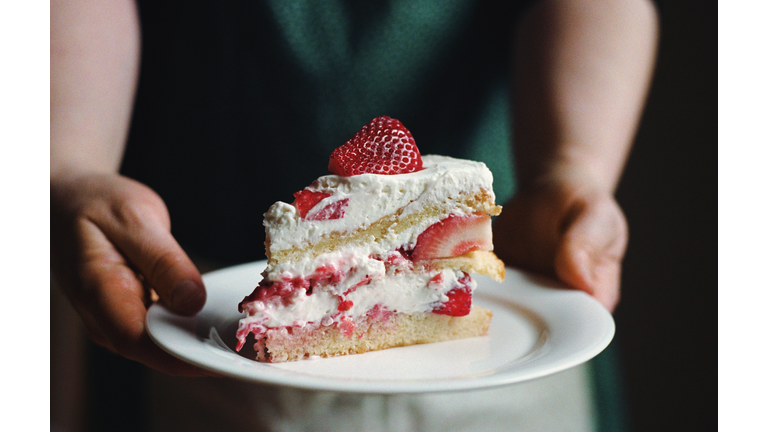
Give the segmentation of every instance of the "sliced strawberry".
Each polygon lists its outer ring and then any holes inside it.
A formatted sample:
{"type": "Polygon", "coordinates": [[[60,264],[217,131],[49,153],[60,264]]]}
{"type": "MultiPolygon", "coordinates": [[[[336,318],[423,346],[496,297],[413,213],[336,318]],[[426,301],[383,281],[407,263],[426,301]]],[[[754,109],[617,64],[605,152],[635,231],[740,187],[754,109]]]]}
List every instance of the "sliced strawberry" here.
{"type": "Polygon", "coordinates": [[[466,275],[459,280],[460,286],[450,290],[447,294],[448,300],[433,310],[433,313],[454,316],[464,316],[470,313],[472,302],[472,291],[468,285],[471,281],[470,276],[465,274],[466,275]]]}
{"type": "Polygon", "coordinates": [[[414,261],[431,259],[455,257],[471,251],[480,250],[492,250],[492,236],[490,216],[480,213],[464,216],[451,215],[447,218],[432,225],[419,235],[414,249],[411,256],[414,261]]]}
{"type": "Polygon", "coordinates": [[[345,214],[345,209],[350,199],[347,198],[333,202],[318,210],[311,214],[310,211],[321,201],[326,198],[331,196],[331,194],[304,189],[304,190],[294,193],[295,200],[294,205],[297,209],[301,218],[311,221],[317,221],[337,219],[343,218],[345,214]]]}
{"type": "Polygon", "coordinates": [[[349,202],[349,198],[345,198],[331,203],[321,209],[320,210],[309,215],[305,220],[313,221],[317,221],[339,219],[343,218],[345,214],[345,209],[349,202]]]}
{"type": "Polygon", "coordinates": [[[327,193],[312,191],[305,189],[293,194],[295,198],[294,206],[297,208],[302,219],[306,217],[307,213],[321,201],[332,195],[327,193]]]}
{"type": "Polygon", "coordinates": [[[373,119],[342,146],[334,150],[330,156],[329,170],[335,174],[345,176],[352,176],[366,173],[391,175],[408,173],[422,170],[422,160],[419,151],[411,134],[400,121],[386,116],[382,116],[373,119]]]}

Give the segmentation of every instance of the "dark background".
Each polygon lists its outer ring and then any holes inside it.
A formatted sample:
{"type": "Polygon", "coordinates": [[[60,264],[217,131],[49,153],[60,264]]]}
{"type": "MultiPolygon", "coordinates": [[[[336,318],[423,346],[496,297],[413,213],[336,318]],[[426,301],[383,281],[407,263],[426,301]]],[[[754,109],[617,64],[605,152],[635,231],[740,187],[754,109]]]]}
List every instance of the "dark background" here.
{"type": "MultiPolygon", "coordinates": [[[[620,356],[632,432],[715,430],[717,423],[717,297],[716,293],[717,261],[717,3],[677,1],[661,3],[661,37],[657,70],[634,148],[618,191],[618,198],[629,220],[630,236],[623,279],[623,299],[615,314],[617,329],[615,343],[620,356]]],[[[53,324],[68,321],[77,323],[72,311],[62,307],[53,307],[51,313],[52,354],[62,349],[78,355],[51,356],[51,419],[58,424],[76,430],[99,430],[101,426],[120,424],[123,430],[139,429],[141,401],[128,397],[125,405],[117,405],[92,390],[108,384],[115,392],[129,389],[142,379],[142,367],[96,348],[84,340],[80,329],[53,324]],[[101,363],[105,368],[88,370],[93,363],[101,363]]],[[[52,288],[52,305],[62,303],[60,292],[52,288]]]]}
{"type": "Polygon", "coordinates": [[[618,192],[618,199],[626,213],[630,228],[630,241],[624,266],[622,302],[615,313],[618,345],[625,377],[630,419],[634,431],[694,431],[715,430],[717,423],[717,210],[717,3],[674,1],[661,3],[661,36],[657,70],[637,139],[618,192]]]}

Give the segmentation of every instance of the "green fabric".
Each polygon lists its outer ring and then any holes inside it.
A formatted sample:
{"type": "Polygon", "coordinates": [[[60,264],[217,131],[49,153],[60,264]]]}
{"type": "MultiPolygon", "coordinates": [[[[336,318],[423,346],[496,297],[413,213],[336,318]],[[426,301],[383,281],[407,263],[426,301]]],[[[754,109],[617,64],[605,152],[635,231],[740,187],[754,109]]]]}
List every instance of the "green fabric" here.
{"type": "Polygon", "coordinates": [[[624,390],[623,373],[620,367],[618,343],[615,341],[588,363],[590,374],[596,422],[595,428],[596,432],[621,432],[630,430],[628,420],[628,416],[624,390]]]}
{"type": "Polygon", "coordinates": [[[479,117],[480,120],[473,129],[469,137],[469,145],[461,157],[473,160],[484,161],[494,175],[494,189],[498,203],[506,203],[514,193],[515,189],[512,147],[503,143],[512,143],[511,128],[512,117],[508,107],[506,89],[500,88],[488,95],[488,103],[484,105],[484,110],[479,117]]]}
{"type": "MultiPolygon", "coordinates": [[[[275,21],[283,32],[286,50],[313,86],[319,89],[315,103],[323,108],[316,113],[321,135],[338,136],[355,130],[367,122],[373,115],[408,112],[430,104],[425,102],[436,70],[450,63],[445,60],[462,43],[461,36],[477,25],[474,2],[462,0],[436,2],[430,1],[394,1],[382,3],[371,2],[354,5],[344,1],[333,0],[322,2],[270,2],[275,21]]],[[[510,197],[513,189],[513,171],[510,151],[511,139],[508,124],[510,119],[506,87],[497,79],[504,74],[499,69],[493,74],[497,82],[485,88],[472,111],[473,121],[459,134],[439,136],[452,154],[486,162],[495,176],[495,188],[502,202],[510,197]]],[[[487,73],[476,73],[475,79],[487,80],[487,73]]],[[[422,145],[420,130],[414,130],[418,145],[422,145]]],[[[438,145],[424,145],[428,149],[440,152],[438,145]]],[[[453,126],[447,123],[442,126],[448,130],[453,126]]],[[[453,91],[450,85],[442,91],[453,91]]],[[[467,106],[454,109],[467,111],[467,106]]],[[[412,127],[405,117],[406,127],[412,127]]],[[[455,99],[454,104],[463,102],[455,99]]]]}

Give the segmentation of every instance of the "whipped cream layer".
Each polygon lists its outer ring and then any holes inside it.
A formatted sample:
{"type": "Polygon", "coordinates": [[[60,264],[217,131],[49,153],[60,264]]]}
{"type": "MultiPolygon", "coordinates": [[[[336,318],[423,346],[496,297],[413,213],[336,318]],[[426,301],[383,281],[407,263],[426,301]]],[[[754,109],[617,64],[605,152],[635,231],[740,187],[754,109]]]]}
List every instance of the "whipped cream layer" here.
{"type": "MultiPolygon", "coordinates": [[[[429,312],[441,303],[448,300],[447,293],[454,288],[462,286],[459,280],[467,275],[462,271],[444,270],[428,272],[399,271],[396,267],[385,268],[383,261],[366,259],[361,263],[349,269],[340,269],[346,278],[338,284],[314,288],[310,294],[306,288],[296,289],[288,298],[277,301],[274,297],[250,302],[245,309],[251,317],[267,327],[274,327],[298,325],[302,326],[310,322],[322,322],[326,326],[344,319],[352,319],[363,315],[378,305],[391,312],[406,313],[429,312]],[[348,302],[346,310],[339,311],[342,302],[348,302]],[[437,274],[441,274],[439,281],[431,282],[437,274]]],[[[470,288],[474,290],[475,285],[472,281],[470,288]]]]}
{"type": "MultiPolygon", "coordinates": [[[[422,156],[424,169],[413,173],[394,175],[363,174],[349,177],[333,175],[322,176],[305,189],[312,191],[332,194],[319,202],[306,216],[311,219],[312,213],[338,201],[348,200],[344,207],[344,217],[337,219],[315,221],[302,219],[296,206],[282,202],[275,203],[265,215],[264,222],[270,250],[274,252],[312,243],[321,238],[335,232],[343,234],[365,228],[383,217],[402,209],[400,218],[418,212],[426,206],[442,203],[456,198],[461,194],[484,192],[495,199],[492,187],[493,176],[484,163],[434,155],[422,156]]],[[[396,235],[392,234],[386,238],[371,242],[371,250],[365,252],[381,255],[400,246],[415,244],[418,234],[439,219],[424,220],[421,225],[396,235]]],[[[458,205],[453,213],[459,215],[471,213],[472,209],[458,205]]]]}
{"type": "Polygon", "coordinates": [[[338,260],[335,266],[328,264],[321,273],[335,275],[320,282],[317,271],[303,284],[283,273],[284,280],[295,284],[280,295],[263,295],[242,304],[246,317],[239,322],[238,337],[242,345],[248,333],[252,332],[258,337],[270,328],[315,326],[347,325],[351,332],[355,320],[373,311],[410,314],[431,312],[449,299],[448,294],[453,289],[465,289],[472,293],[477,285],[465,272],[447,269],[427,271],[415,270],[412,262],[402,257],[399,252],[392,252],[386,261],[360,256],[346,256],[338,260]]]}

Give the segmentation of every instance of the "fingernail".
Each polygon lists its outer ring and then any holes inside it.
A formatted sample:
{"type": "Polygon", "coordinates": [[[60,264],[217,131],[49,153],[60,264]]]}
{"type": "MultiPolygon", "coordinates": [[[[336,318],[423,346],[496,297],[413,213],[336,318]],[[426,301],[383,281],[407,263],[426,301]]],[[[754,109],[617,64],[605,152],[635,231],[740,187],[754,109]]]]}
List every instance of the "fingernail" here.
{"type": "Polygon", "coordinates": [[[186,314],[193,314],[199,311],[205,303],[206,295],[204,288],[191,280],[183,280],[174,287],[171,292],[170,305],[173,310],[179,313],[186,314]]]}

